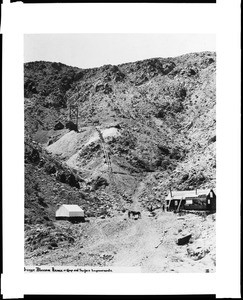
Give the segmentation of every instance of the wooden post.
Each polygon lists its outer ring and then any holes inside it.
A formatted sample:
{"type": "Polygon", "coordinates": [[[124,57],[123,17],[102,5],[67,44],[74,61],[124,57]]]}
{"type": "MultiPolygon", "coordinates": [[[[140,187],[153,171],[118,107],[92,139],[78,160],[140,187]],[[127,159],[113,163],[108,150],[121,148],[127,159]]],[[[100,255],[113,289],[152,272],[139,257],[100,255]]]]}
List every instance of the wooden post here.
{"type": "Polygon", "coordinates": [[[172,191],[170,186],[169,191],[170,189],[170,195],[172,199],[172,191]]]}
{"type": "Polygon", "coordinates": [[[78,129],[78,104],[77,102],[76,113],[76,121],[77,131],[78,129]]]}
{"type": "Polygon", "coordinates": [[[69,104],[69,121],[71,121],[71,104],[69,104]]]}
{"type": "Polygon", "coordinates": [[[177,208],[176,212],[179,212],[179,209],[183,198],[181,197],[179,204],[177,208]]]}
{"type": "Polygon", "coordinates": [[[168,212],[171,204],[172,198],[172,192],[171,187],[169,188],[170,194],[171,200],[170,198],[168,206],[166,205],[167,206],[167,210],[168,212]]]}
{"type": "Polygon", "coordinates": [[[172,199],[169,200],[168,210],[169,210],[171,202],[172,199]]]}

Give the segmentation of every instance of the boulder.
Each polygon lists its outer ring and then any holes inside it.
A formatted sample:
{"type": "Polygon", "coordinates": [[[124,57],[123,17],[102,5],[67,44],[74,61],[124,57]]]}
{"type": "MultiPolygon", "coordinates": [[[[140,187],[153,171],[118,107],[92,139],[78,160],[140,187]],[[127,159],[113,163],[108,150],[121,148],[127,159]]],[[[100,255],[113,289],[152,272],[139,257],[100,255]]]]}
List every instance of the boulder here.
{"type": "Polygon", "coordinates": [[[111,93],[112,92],[112,88],[111,87],[107,82],[104,86],[104,93],[107,94],[111,93]]]}
{"type": "Polygon", "coordinates": [[[38,150],[36,149],[32,149],[29,159],[32,163],[38,163],[40,160],[40,155],[38,150]]]}
{"type": "Polygon", "coordinates": [[[53,144],[53,140],[51,139],[49,139],[47,144],[48,146],[52,144],[53,144]]]}
{"type": "Polygon", "coordinates": [[[210,144],[216,142],[216,135],[215,135],[208,140],[208,144],[210,144]]]}
{"type": "Polygon", "coordinates": [[[58,247],[57,243],[56,242],[52,242],[50,245],[50,246],[55,248],[58,247]]]}
{"type": "Polygon", "coordinates": [[[177,243],[179,245],[183,245],[188,244],[190,239],[192,236],[191,234],[188,235],[181,238],[178,238],[177,243]]]}
{"type": "Polygon", "coordinates": [[[200,244],[201,245],[192,245],[187,248],[187,252],[190,257],[194,260],[199,260],[206,256],[205,255],[209,253],[210,251],[209,249],[200,244]]]}
{"type": "Polygon", "coordinates": [[[93,184],[93,189],[95,190],[101,187],[104,187],[109,185],[109,184],[106,178],[100,176],[99,175],[93,184]]]}
{"type": "Polygon", "coordinates": [[[158,145],[159,151],[160,149],[161,154],[165,155],[169,155],[170,153],[170,151],[166,146],[162,145],[158,145]]]}
{"type": "Polygon", "coordinates": [[[79,183],[75,176],[72,174],[71,174],[67,176],[67,182],[70,186],[75,187],[79,189],[80,188],[79,183]]]}
{"type": "Polygon", "coordinates": [[[56,168],[55,164],[51,163],[46,163],[44,168],[47,174],[52,174],[56,173],[56,168]]]}
{"type": "Polygon", "coordinates": [[[197,71],[193,69],[189,69],[188,74],[188,76],[193,76],[197,74],[197,71]]]}
{"type": "Polygon", "coordinates": [[[67,181],[66,175],[64,171],[58,171],[56,178],[57,180],[63,183],[66,183],[67,181]]]}

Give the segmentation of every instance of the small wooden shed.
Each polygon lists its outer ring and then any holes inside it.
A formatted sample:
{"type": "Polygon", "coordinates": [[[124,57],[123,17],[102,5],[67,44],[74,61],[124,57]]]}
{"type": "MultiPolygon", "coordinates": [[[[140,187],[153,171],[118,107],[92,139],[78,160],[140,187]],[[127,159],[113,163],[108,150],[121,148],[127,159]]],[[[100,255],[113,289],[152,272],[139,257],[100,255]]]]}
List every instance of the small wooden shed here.
{"type": "Polygon", "coordinates": [[[59,121],[54,125],[54,129],[55,131],[58,130],[64,129],[64,125],[59,121]]]}
{"type": "Polygon", "coordinates": [[[83,222],[85,221],[84,212],[82,208],[77,205],[69,204],[63,204],[57,209],[56,214],[56,220],[68,220],[72,222],[83,222]]]}
{"type": "Polygon", "coordinates": [[[194,190],[188,190],[180,191],[170,190],[166,198],[165,197],[166,202],[166,206],[167,210],[171,211],[175,211],[177,212],[181,210],[201,210],[213,212],[216,212],[216,195],[214,190],[212,189],[196,189],[194,190]]]}

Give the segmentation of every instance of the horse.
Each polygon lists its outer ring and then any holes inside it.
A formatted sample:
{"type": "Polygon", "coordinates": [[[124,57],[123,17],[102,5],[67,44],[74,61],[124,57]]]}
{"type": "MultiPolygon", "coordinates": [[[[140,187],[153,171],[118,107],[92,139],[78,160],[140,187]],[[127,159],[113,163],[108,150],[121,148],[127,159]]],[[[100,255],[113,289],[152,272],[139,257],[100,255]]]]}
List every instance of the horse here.
{"type": "Polygon", "coordinates": [[[136,217],[141,218],[141,212],[137,211],[128,211],[128,218],[132,217],[131,216],[135,217],[138,216],[136,217]]]}

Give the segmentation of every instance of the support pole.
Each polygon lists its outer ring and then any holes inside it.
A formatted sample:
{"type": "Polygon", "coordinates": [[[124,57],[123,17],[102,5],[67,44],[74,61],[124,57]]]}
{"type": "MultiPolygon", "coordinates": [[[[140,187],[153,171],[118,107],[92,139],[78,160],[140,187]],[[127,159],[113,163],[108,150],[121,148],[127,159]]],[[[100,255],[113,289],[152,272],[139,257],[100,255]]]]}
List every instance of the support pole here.
{"type": "Polygon", "coordinates": [[[169,200],[168,210],[169,210],[171,202],[172,199],[169,200]]]}
{"type": "Polygon", "coordinates": [[[77,131],[78,129],[78,104],[77,102],[76,113],[76,121],[77,131]]]}
{"type": "Polygon", "coordinates": [[[71,121],[71,104],[69,104],[69,121],[71,121]]]}
{"type": "Polygon", "coordinates": [[[178,206],[176,212],[179,212],[179,209],[183,198],[181,198],[178,206]]]}

